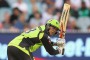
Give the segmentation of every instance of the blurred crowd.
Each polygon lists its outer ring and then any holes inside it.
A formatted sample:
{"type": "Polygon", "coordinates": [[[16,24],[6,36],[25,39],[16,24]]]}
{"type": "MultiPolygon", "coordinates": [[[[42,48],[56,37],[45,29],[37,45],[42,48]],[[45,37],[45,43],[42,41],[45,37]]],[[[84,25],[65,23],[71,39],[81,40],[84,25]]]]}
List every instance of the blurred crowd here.
{"type": "Polygon", "coordinates": [[[0,29],[2,32],[5,31],[15,32],[26,31],[28,29],[34,28],[41,25],[44,25],[47,21],[48,20],[53,18],[59,20],[62,12],[63,4],[66,3],[70,4],[71,6],[70,15],[67,27],[67,31],[71,32],[75,31],[79,31],[86,32],[90,31],[90,0],[0,0],[0,29]]]}

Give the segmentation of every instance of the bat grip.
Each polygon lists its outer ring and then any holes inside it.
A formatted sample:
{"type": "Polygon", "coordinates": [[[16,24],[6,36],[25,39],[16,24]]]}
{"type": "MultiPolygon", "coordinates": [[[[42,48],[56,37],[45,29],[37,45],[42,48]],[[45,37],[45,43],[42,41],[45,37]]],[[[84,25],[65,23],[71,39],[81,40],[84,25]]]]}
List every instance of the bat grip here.
{"type": "Polygon", "coordinates": [[[65,49],[63,47],[62,51],[62,55],[64,55],[64,53],[65,49]]]}
{"type": "Polygon", "coordinates": [[[63,37],[63,33],[60,33],[60,36],[58,37],[62,38],[63,37]]]}
{"type": "Polygon", "coordinates": [[[65,32],[60,32],[60,33],[59,37],[62,38],[66,37],[65,36],[65,32]]]}

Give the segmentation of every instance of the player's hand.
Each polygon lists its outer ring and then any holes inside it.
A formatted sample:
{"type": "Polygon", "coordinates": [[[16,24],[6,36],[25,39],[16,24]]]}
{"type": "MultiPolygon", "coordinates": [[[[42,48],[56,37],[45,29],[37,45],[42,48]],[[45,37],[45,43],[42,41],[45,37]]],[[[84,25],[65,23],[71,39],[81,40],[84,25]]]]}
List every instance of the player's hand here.
{"type": "Polygon", "coordinates": [[[63,55],[64,53],[64,48],[57,47],[57,50],[60,52],[58,53],[63,55]]]}
{"type": "Polygon", "coordinates": [[[64,48],[65,44],[65,39],[58,38],[56,43],[59,48],[64,48]]]}

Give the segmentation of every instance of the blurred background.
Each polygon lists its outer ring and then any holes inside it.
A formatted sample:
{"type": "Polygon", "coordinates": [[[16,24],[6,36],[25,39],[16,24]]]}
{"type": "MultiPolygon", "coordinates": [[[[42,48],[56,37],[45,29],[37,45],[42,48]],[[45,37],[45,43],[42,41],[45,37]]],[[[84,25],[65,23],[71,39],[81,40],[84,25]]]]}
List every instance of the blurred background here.
{"type": "MultiPolygon", "coordinates": [[[[7,60],[7,46],[8,42],[12,40],[12,39],[20,34],[20,33],[29,29],[31,29],[41,25],[44,25],[48,20],[53,18],[59,20],[59,19],[61,15],[64,3],[67,3],[71,5],[70,15],[69,20],[67,25],[66,42],[65,52],[64,56],[60,55],[52,56],[47,53],[43,47],[42,47],[35,52],[34,55],[36,58],[36,60],[61,60],[59,59],[64,60],[90,60],[90,0],[0,0],[0,60],[7,60]]],[[[56,37],[54,37],[50,38],[54,41],[56,41],[56,37]]]]}

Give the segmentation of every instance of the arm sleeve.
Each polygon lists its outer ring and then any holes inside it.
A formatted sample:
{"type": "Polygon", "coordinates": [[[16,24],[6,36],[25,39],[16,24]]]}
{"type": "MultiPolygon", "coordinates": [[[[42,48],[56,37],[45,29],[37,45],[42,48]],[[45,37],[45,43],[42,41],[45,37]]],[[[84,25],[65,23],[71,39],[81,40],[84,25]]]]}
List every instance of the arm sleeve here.
{"type": "Polygon", "coordinates": [[[50,55],[54,55],[59,54],[59,51],[54,49],[52,46],[51,42],[50,44],[50,39],[49,39],[47,34],[44,34],[43,39],[42,37],[41,41],[44,46],[46,50],[50,55]]]}

